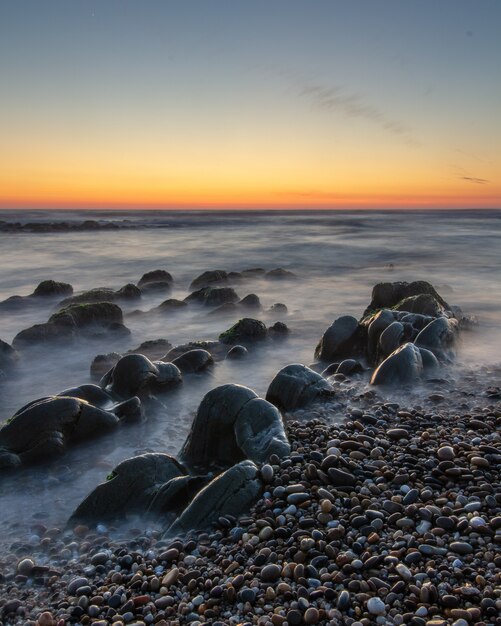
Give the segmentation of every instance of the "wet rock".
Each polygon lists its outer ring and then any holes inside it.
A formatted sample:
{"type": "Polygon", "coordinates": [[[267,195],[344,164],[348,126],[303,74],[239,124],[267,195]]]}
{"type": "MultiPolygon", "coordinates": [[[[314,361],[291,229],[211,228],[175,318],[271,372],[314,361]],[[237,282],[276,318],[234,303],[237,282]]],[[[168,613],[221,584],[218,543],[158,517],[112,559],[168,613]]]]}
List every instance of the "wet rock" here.
{"type": "Polygon", "coordinates": [[[261,303],[259,297],[255,294],[248,294],[238,302],[238,306],[244,308],[252,310],[258,310],[262,308],[261,303]]]}
{"type": "Polygon", "coordinates": [[[207,529],[219,519],[226,516],[238,516],[246,512],[257,499],[262,489],[262,485],[256,465],[248,459],[235,465],[218,476],[200,491],[196,495],[193,500],[180,516],[167,530],[165,534],[171,536],[183,534],[192,529],[207,529]]]}
{"type": "Polygon", "coordinates": [[[95,325],[98,326],[108,327],[114,324],[120,324],[124,321],[122,311],[118,305],[110,302],[99,302],[94,303],[71,305],[54,314],[49,318],[48,322],[60,327],[64,327],[80,329],[95,325]]]}
{"type": "Polygon", "coordinates": [[[246,347],[239,345],[234,345],[228,352],[226,356],[227,359],[234,360],[239,360],[248,356],[248,351],[246,347]]]}
{"type": "Polygon", "coordinates": [[[156,360],[161,358],[166,352],[172,348],[172,344],[168,340],[161,338],[142,342],[137,348],[127,351],[127,354],[141,354],[147,356],[151,360],[156,360]]]}
{"type": "Polygon", "coordinates": [[[187,302],[171,298],[164,301],[159,305],[152,310],[153,312],[164,313],[180,311],[188,306],[187,302]]]}
{"type": "Polygon", "coordinates": [[[268,333],[270,338],[275,339],[281,339],[286,338],[290,331],[286,324],[278,321],[268,328],[268,333]]]}
{"type": "Polygon", "coordinates": [[[315,350],[315,357],[323,361],[333,361],[339,358],[350,357],[357,353],[360,340],[360,331],[358,322],[353,316],[342,316],[336,320],[325,332],[315,350]]]}
{"type": "MultiPolygon", "coordinates": [[[[64,452],[68,444],[96,435],[116,427],[121,418],[112,410],[105,410],[77,398],[65,397],[49,397],[32,402],[21,409],[0,428],[0,468],[16,467],[22,464],[28,464],[51,460],[64,452]]],[[[140,402],[135,398],[135,404],[140,402]]]]}
{"type": "Polygon", "coordinates": [[[270,307],[269,312],[276,314],[286,314],[288,313],[288,309],[286,305],[282,303],[275,303],[270,307]]]}
{"type": "Polygon", "coordinates": [[[173,282],[173,278],[171,274],[165,270],[158,269],[146,273],[141,277],[137,284],[139,288],[143,289],[147,286],[158,283],[167,285],[172,286],[173,282]]]}
{"type": "Polygon", "coordinates": [[[396,305],[396,310],[436,317],[443,314],[446,311],[436,298],[430,294],[419,294],[421,295],[416,295],[405,298],[396,305]]]}
{"type": "MultiPolygon", "coordinates": [[[[373,313],[380,309],[390,309],[396,307],[406,298],[424,295],[431,295],[443,310],[450,310],[450,307],[437,292],[431,284],[425,281],[416,281],[409,283],[405,282],[379,283],[375,285],[372,291],[372,297],[371,302],[364,313],[364,317],[373,313]]],[[[417,313],[423,313],[423,310],[417,310],[405,308],[400,310],[404,310],[417,313]]]]}
{"type": "Polygon", "coordinates": [[[305,406],[317,399],[324,397],[333,395],[333,389],[331,384],[319,374],[302,364],[291,364],[281,369],[276,375],[270,384],[266,395],[266,399],[283,411],[290,411],[305,406]]]}
{"type": "Polygon", "coordinates": [[[406,343],[391,354],[380,364],[373,374],[370,383],[372,385],[395,385],[415,382],[419,380],[423,370],[423,361],[419,350],[413,343],[406,343]]]}
{"type": "Polygon", "coordinates": [[[367,327],[367,351],[370,362],[375,363],[377,359],[379,339],[384,330],[394,322],[396,317],[396,313],[388,309],[384,309],[379,311],[375,314],[365,318],[361,323],[367,327]]]}
{"type": "Polygon", "coordinates": [[[229,287],[203,287],[187,296],[184,301],[187,303],[197,303],[204,306],[211,307],[217,307],[226,304],[233,304],[239,301],[239,298],[233,288],[229,287]]]}
{"type": "Polygon", "coordinates": [[[193,280],[190,285],[190,290],[195,290],[211,286],[218,284],[227,284],[229,280],[227,271],[221,270],[213,270],[204,272],[193,280]]]}
{"type": "Polygon", "coordinates": [[[165,392],[179,385],[182,381],[181,373],[176,365],[159,361],[153,362],[143,355],[139,354],[130,354],[121,358],[112,369],[107,372],[100,382],[101,387],[121,398],[129,398],[135,396],[146,398],[153,394],[165,392]]]}
{"type": "Polygon", "coordinates": [[[243,318],[234,324],[232,327],[220,334],[219,339],[221,343],[230,345],[239,344],[248,345],[266,339],[267,335],[267,330],[265,324],[258,320],[250,318],[243,318]]]}
{"type": "Polygon", "coordinates": [[[8,371],[12,369],[16,364],[19,358],[18,352],[11,346],[7,343],[0,339],[0,370],[4,371],[8,371]]]}
{"type": "Polygon", "coordinates": [[[207,350],[199,349],[191,350],[181,355],[172,361],[173,364],[178,367],[182,374],[186,374],[199,373],[205,371],[213,365],[214,361],[211,355],[207,350]]]}
{"type": "Polygon", "coordinates": [[[209,352],[215,361],[220,360],[225,358],[229,349],[229,347],[218,341],[195,341],[182,344],[174,347],[165,355],[161,359],[161,361],[169,362],[189,351],[195,349],[203,349],[209,352]]]}
{"type": "Polygon", "coordinates": [[[44,297],[67,296],[71,295],[73,293],[73,289],[72,285],[67,283],[61,282],[57,282],[53,280],[47,280],[40,282],[31,295],[34,297],[44,297]]]}
{"type": "Polygon", "coordinates": [[[298,277],[294,273],[288,270],[281,268],[276,268],[269,271],[265,273],[265,278],[269,280],[276,280],[295,279],[298,277]]]}
{"type": "Polygon", "coordinates": [[[290,453],[290,447],[284,428],[281,415],[273,405],[257,396],[251,389],[239,385],[227,384],[215,388],[205,395],[199,407],[190,432],[180,454],[180,460],[189,466],[206,468],[214,466],[227,467],[246,458],[263,464],[272,454],[282,457],[290,453]]]}
{"type": "MultiPolygon", "coordinates": [[[[362,364],[358,361],[354,359],[344,359],[337,367],[335,373],[342,374],[346,376],[350,376],[361,373],[364,371],[362,364]]],[[[324,377],[325,375],[323,372],[322,374],[324,377]]]]}
{"type": "Polygon", "coordinates": [[[394,321],[382,331],[379,337],[378,343],[379,353],[383,359],[390,355],[393,352],[400,346],[404,337],[404,325],[398,321],[394,321]]]}
{"type": "Polygon", "coordinates": [[[65,299],[59,303],[59,308],[66,308],[73,305],[91,303],[97,303],[114,302],[117,300],[135,300],[141,298],[141,290],[133,284],[128,284],[118,290],[114,290],[109,288],[95,288],[65,299]]]}
{"type": "Polygon", "coordinates": [[[415,345],[429,350],[440,360],[450,361],[455,355],[455,346],[458,334],[458,324],[456,320],[442,317],[433,320],[420,331],[415,340],[415,345]]]}
{"type": "Polygon", "coordinates": [[[98,485],[81,503],[72,514],[69,521],[70,526],[79,523],[95,523],[105,521],[124,519],[127,515],[135,513],[146,515],[148,511],[157,514],[179,512],[187,503],[192,495],[185,480],[183,485],[184,491],[172,488],[176,485],[175,479],[187,479],[187,472],[176,459],[166,454],[156,453],[149,453],[127,459],[116,466],[104,482],[98,485]],[[171,498],[165,497],[170,487],[171,498]]]}
{"type": "Polygon", "coordinates": [[[110,353],[96,355],[93,360],[90,366],[90,375],[92,380],[100,380],[118,361],[122,356],[121,354],[114,352],[110,353]]]}

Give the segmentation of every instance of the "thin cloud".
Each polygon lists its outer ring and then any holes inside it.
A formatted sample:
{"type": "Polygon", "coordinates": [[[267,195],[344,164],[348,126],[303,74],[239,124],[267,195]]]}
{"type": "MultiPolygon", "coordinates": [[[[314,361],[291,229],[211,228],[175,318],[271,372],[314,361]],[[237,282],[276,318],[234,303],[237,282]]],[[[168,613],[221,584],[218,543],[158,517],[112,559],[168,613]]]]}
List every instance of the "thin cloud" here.
{"type": "Polygon", "coordinates": [[[362,118],[375,124],[392,134],[401,137],[410,145],[420,145],[411,135],[411,128],[399,120],[391,118],[384,111],[377,107],[364,101],[363,97],[358,94],[352,93],[347,93],[337,86],[331,87],[320,84],[311,84],[300,87],[299,92],[300,96],[309,98],[312,101],[319,107],[325,110],[339,111],[344,115],[351,118],[362,118]]]}
{"type": "Polygon", "coordinates": [[[490,181],[486,179],[479,178],[470,176],[460,176],[459,178],[468,182],[475,184],[479,184],[483,185],[484,184],[488,184],[490,181]]]}

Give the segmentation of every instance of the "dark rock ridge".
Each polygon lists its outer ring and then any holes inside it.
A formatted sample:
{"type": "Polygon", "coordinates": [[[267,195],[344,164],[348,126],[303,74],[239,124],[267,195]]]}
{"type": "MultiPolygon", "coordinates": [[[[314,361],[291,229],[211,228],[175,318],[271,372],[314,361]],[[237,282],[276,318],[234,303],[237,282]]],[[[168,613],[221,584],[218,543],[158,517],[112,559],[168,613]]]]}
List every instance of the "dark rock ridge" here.
{"type": "Polygon", "coordinates": [[[11,370],[16,364],[19,358],[19,355],[15,349],[6,342],[0,339],[0,372],[7,372],[11,370]]]}
{"type": "MultiPolygon", "coordinates": [[[[324,362],[332,362],[328,369],[329,373],[337,372],[334,364],[347,359],[361,361],[375,368],[371,378],[371,385],[389,385],[410,384],[435,373],[440,365],[450,363],[455,356],[460,328],[468,321],[458,307],[451,307],[438,293],[432,285],[424,281],[411,282],[379,283],[373,289],[371,302],[360,321],[351,316],[340,317],[326,330],[315,351],[315,357],[324,362]]],[[[357,373],[352,369],[348,375],[357,373]]],[[[340,371],[344,376],[347,372],[340,371]]]]}
{"type": "Polygon", "coordinates": [[[116,427],[122,418],[134,416],[136,418],[140,416],[140,403],[138,397],[124,406],[122,402],[107,410],[91,404],[87,401],[72,397],[56,396],[37,400],[25,406],[0,427],[0,469],[14,468],[22,465],[48,461],[63,453],[68,445],[80,440],[91,437],[116,427]]]}
{"type": "Polygon", "coordinates": [[[141,298],[141,290],[133,284],[127,284],[118,290],[114,290],[110,288],[95,288],[65,299],[58,306],[64,308],[76,304],[107,302],[114,302],[118,300],[136,300],[141,298]]]}
{"type": "Polygon", "coordinates": [[[119,306],[110,302],[77,304],[71,305],[52,315],[47,323],[35,325],[18,333],[12,342],[15,348],[20,348],[39,343],[70,339],[80,334],[87,336],[98,336],[104,332],[111,332],[122,335],[130,332],[123,324],[123,314],[119,306]]]}

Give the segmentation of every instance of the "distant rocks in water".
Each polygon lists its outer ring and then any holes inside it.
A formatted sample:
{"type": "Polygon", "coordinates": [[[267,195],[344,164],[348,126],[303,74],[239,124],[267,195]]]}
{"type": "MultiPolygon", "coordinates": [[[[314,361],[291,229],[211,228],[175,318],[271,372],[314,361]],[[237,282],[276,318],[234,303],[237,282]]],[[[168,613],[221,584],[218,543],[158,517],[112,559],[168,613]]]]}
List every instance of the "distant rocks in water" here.
{"type": "Polygon", "coordinates": [[[228,467],[245,459],[263,463],[273,454],[282,457],[290,453],[290,447],[284,429],[282,418],[275,406],[260,398],[250,389],[241,385],[227,384],[215,388],[206,395],[201,402],[187,439],[180,454],[180,459],[191,468],[206,469],[213,467],[228,467]]]}
{"type": "Polygon", "coordinates": [[[70,296],[73,292],[73,288],[70,284],[62,282],[57,282],[53,280],[44,280],[38,284],[33,293],[27,296],[20,296],[16,295],[8,298],[0,303],[0,311],[10,311],[30,306],[36,306],[43,300],[49,300],[64,296],[70,296]]]}
{"type": "Polygon", "coordinates": [[[172,348],[172,344],[166,339],[160,338],[158,339],[148,340],[143,342],[136,348],[127,351],[127,354],[142,354],[152,360],[159,360],[168,351],[172,348]]]}
{"type": "MultiPolygon", "coordinates": [[[[315,357],[324,362],[346,359],[362,360],[375,367],[371,379],[372,385],[389,385],[410,384],[430,375],[435,375],[440,363],[449,363],[455,356],[459,330],[464,319],[459,308],[449,306],[432,285],[424,281],[411,282],[378,283],[373,289],[371,302],[360,321],[350,316],[340,317],[326,330],[315,351],[315,357]]],[[[334,369],[330,366],[329,373],[334,369]]]]}
{"type": "Polygon", "coordinates": [[[235,345],[227,352],[226,358],[230,360],[239,360],[244,358],[248,356],[248,350],[245,346],[239,345],[235,345]]]}
{"type": "Polygon", "coordinates": [[[182,381],[181,373],[178,367],[172,363],[165,363],[160,361],[152,362],[146,356],[139,354],[130,354],[121,358],[112,369],[107,372],[100,381],[100,387],[124,399],[136,396],[144,399],[156,394],[165,392],[179,385],[182,381]]]}
{"type": "Polygon", "coordinates": [[[118,290],[114,290],[109,288],[96,288],[89,290],[77,295],[72,296],[60,302],[59,306],[63,308],[76,304],[108,302],[114,302],[118,300],[137,300],[141,298],[141,290],[133,284],[128,284],[118,290]]]}
{"type": "Polygon", "coordinates": [[[262,309],[261,304],[259,297],[255,294],[252,293],[247,295],[238,302],[238,306],[248,309],[253,310],[258,310],[262,309]]]}
{"type": "Polygon", "coordinates": [[[286,411],[291,411],[306,406],[319,398],[331,397],[334,393],[332,385],[324,378],[319,374],[303,364],[290,364],[279,371],[272,380],[267,390],[266,399],[281,410],[286,411]]]}
{"type": "Polygon", "coordinates": [[[209,307],[215,307],[229,303],[235,303],[239,301],[239,297],[232,287],[204,287],[195,291],[183,300],[187,303],[195,303],[209,307]]]}
{"type": "Polygon", "coordinates": [[[173,360],[172,363],[177,366],[183,375],[199,373],[206,371],[215,363],[209,351],[202,349],[194,349],[184,353],[173,360]]]}
{"type": "Polygon", "coordinates": [[[4,220],[0,220],[0,232],[56,233],[60,232],[62,233],[76,231],[118,230],[120,229],[137,228],[133,223],[126,219],[122,220],[110,221],[98,220],[69,221],[49,222],[10,222],[4,220]]]}
{"type": "Polygon", "coordinates": [[[152,310],[152,312],[165,313],[173,312],[177,312],[182,310],[188,306],[187,302],[180,300],[171,298],[164,301],[159,305],[152,310]]]}
{"type": "Polygon", "coordinates": [[[120,353],[112,352],[113,353],[101,354],[96,355],[93,360],[90,366],[90,376],[92,380],[100,380],[118,361],[123,356],[120,353]]]}
{"type": "Polygon", "coordinates": [[[22,465],[49,461],[63,453],[68,445],[112,429],[118,425],[122,417],[140,416],[140,402],[137,397],[124,409],[123,404],[118,404],[107,410],[91,404],[87,401],[72,397],[58,396],[36,400],[22,408],[0,427],[0,469],[14,468],[22,465]]]}
{"type": "Polygon", "coordinates": [[[72,285],[67,283],[54,281],[55,280],[45,280],[40,282],[31,295],[34,297],[45,297],[68,296],[73,293],[73,289],[72,285]]]}
{"type": "Polygon", "coordinates": [[[282,339],[287,337],[290,331],[286,324],[282,322],[276,321],[272,326],[268,327],[268,336],[273,339],[282,339]]]}
{"type": "Polygon", "coordinates": [[[243,318],[234,324],[232,327],[220,334],[219,339],[221,343],[231,345],[240,344],[247,345],[264,340],[267,336],[267,329],[265,325],[262,321],[250,318],[243,318]]]}
{"type": "Polygon", "coordinates": [[[169,292],[171,289],[174,281],[172,275],[165,270],[157,269],[144,274],[138,282],[138,286],[143,293],[149,292],[164,291],[169,292]]]}
{"type": "Polygon", "coordinates": [[[226,285],[229,281],[227,272],[223,270],[212,270],[204,272],[193,280],[190,285],[190,290],[198,290],[206,287],[210,287],[216,285],[226,285]]]}
{"type": "MultiPolygon", "coordinates": [[[[134,349],[129,350],[126,354],[142,354],[154,361],[160,359],[166,352],[172,348],[171,343],[165,339],[158,339],[154,340],[147,340],[134,349]]],[[[115,352],[105,354],[98,354],[93,360],[90,367],[91,380],[99,380],[125,355],[115,352]]]]}
{"type": "Polygon", "coordinates": [[[278,314],[286,314],[288,313],[288,309],[286,305],[282,303],[276,303],[271,306],[269,310],[271,313],[278,314]]]}
{"type": "Polygon", "coordinates": [[[289,280],[293,279],[293,280],[297,279],[297,275],[288,270],[281,268],[276,268],[265,273],[265,278],[269,280],[289,280]]]}
{"type": "Polygon", "coordinates": [[[71,305],[52,315],[47,323],[35,325],[18,333],[13,341],[13,347],[22,348],[41,343],[70,339],[80,334],[90,337],[97,337],[109,332],[121,336],[127,335],[131,332],[123,324],[123,316],[121,308],[116,304],[109,302],[98,302],[100,303],[77,304],[71,305]]]}
{"type": "Polygon", "coordinates": [[[178,345],[169,350],[161,359],[161,361],[170,362],[187,352],[196,349],[202,349],[209,352],[215,361],[221,360],[225,358],[230,348],[219,341],[209,340],[202,340],[200,341],[193,341],[178,345]]]}

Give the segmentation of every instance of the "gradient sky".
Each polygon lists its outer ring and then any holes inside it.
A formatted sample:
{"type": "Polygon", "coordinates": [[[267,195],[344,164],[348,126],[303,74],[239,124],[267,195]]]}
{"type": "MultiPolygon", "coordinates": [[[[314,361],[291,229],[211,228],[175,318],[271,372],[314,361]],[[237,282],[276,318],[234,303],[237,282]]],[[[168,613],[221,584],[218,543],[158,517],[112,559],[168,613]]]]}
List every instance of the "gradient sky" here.
{"type": "Polygon", "coordinates": [[[115,0],[0,0],[0,207],[160,207],[356,208],[385,207],[501,207],[501,1],[495,0],[115,0]]]}

